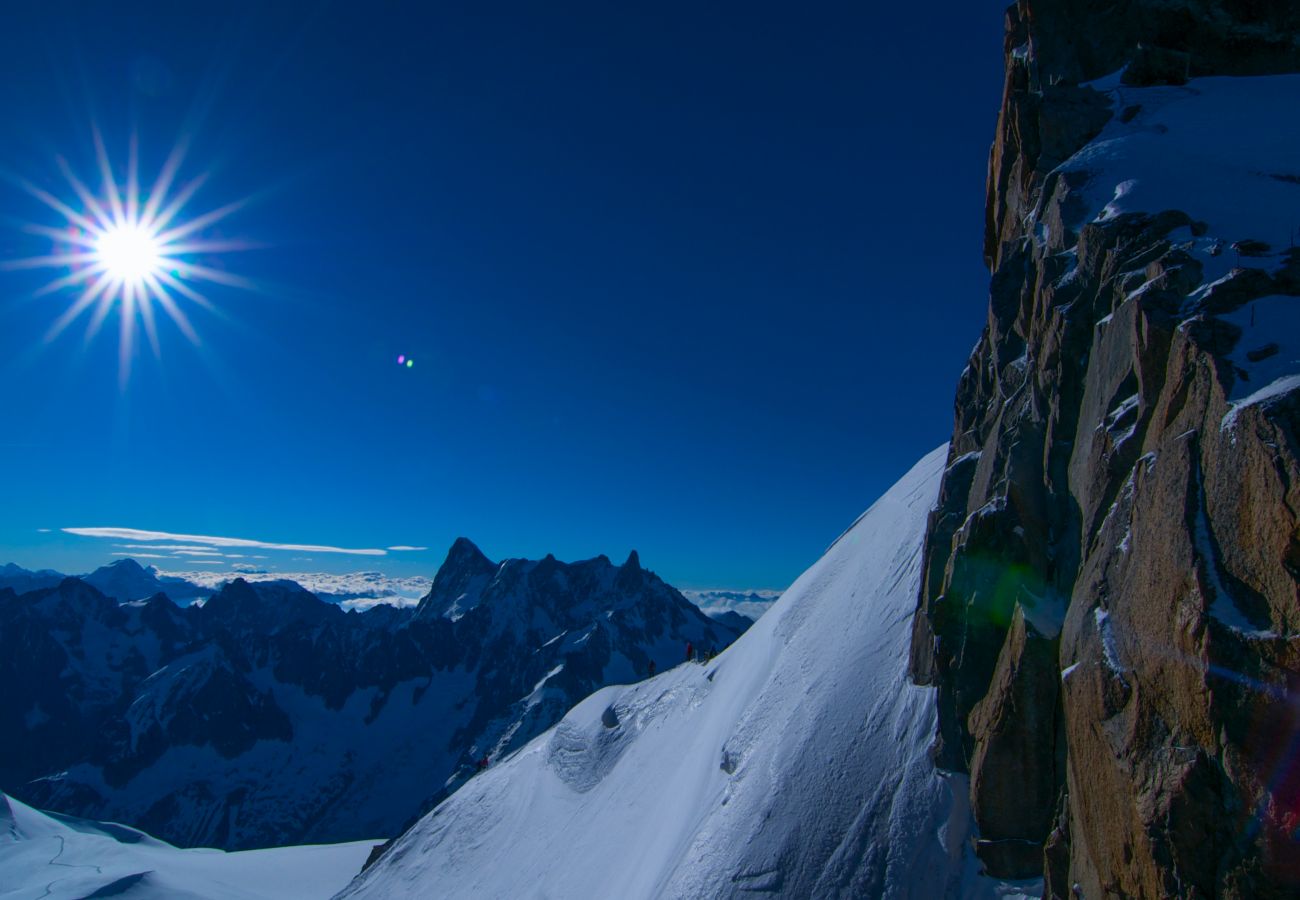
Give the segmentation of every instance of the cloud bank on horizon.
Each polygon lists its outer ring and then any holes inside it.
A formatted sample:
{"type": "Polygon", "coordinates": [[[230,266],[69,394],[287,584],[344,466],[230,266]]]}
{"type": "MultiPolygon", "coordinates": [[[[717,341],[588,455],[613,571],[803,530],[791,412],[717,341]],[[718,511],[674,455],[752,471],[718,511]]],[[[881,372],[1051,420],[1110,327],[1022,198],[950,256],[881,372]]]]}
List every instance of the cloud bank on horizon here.
{"type": "Polygon", "coordinates": [[[708,615],[717,616],[730,611],[746,616],[756,621],[777,601],[784,592],[779,590],[757,589],[744,589],[740,590],[722,589],[700,590],[685,589],[681,591],[684,596],[708,615]]]}
{"type": "Polygon", "coordinates": [[[238,565],[234,572],[194,571],[159,571],[162,575],[182,579],[200,587],[215,591],[236,578],[242,578],[247,581],[291,581],[322,598],[336,603],[345,609],[363,610],[378,605],[390,605],[400,607],[414,606],[431,589],[432,579],[424,576],[397,577],[378,572],[331,573],[315,572],[271,572],[238,565]]]}

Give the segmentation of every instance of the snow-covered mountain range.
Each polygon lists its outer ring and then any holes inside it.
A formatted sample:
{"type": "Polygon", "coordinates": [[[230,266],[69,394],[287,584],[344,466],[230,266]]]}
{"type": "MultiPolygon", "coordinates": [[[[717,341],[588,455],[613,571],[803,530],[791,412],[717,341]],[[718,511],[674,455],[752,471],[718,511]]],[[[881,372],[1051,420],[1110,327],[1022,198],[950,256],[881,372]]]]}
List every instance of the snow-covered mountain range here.
{"type": "Polygon", "coordinates": [[[175,844],[233,849],[393,836],[412,818],[456,788],[485,756],[492,762],[552,725],[578,700],[605,684],[630,682],[682,660],[687,642],[702,650],[729,645],[740,629],[707,617],[632,556],[620,566],[603,557],[567,565],[552,558],[491,563],[468,540],[459,539],[417,608],[380,607],[349,613],[290,582],[231,582],[202,604],[181,609],[163,595],[121,604],[79,578],[20,595],[0,589],[0,731],[0,788],[39,807],[94,818],[128,822],[175,844]]]}
{"type": "MultiPolygon", "coordinates": [[[[145,599],[159,593],[165,593],[176,603],[184,605],[196,599],[210,595],[212,591],[183,578],[163,574],[157,568],[141,566],[135,559],[125,558],[117,560],[79,577],[107,596],[122,602],[145,599]]],[[[0,570],[0,589],[9,589],[19,594],[55,586],[69,576],[50,569],[32,571],[8,562],[0,570]]]]}
{"type": "Polygon", "coordinates": [[[29,570],[12,563],[7,563],[0,567],[0,589],[9,588],[18,593],[23,593],[41,588],[54,586],[66,576],[51,569],[29,570]]]}
{"type": "Polygon", "coordinates": [[[972,861],[965,779],[943,777],[927,756],[936,720],[935,691],[907,683],[910,620],[920,580],[922,539],[943,471],[946,447],[928,455],[849,529],[742,638],[708,665],[684,664],[637,684],[606,687],[584,700],[553,728],[468,784],[407,832],[340,896],[350,898],[523,897],[711,898],[753,893],[793,897],[866,896],[940,897],[946,894],[1015,896],[1021,887],[980,878],[972,861]]]}
{"type": "MultiPolygon", "coordinates": [[[[143,566],[130,557],[117,560],[79,577],[113,599],[123,602],[147,599],[161,592],[180,606],[205,599],[239,577],[249,582],[280,581],[294,582],[323,600],[338,604],[346,609],[363,609],[374,605],[415,606],[430,589],[432,582],[428,577],[396,577],[377,572],[331,573],[307,572],[282,572],[252,569],[231,571],[187,571],[165,572],[152,565],[143,566]]],[[[38,588],[54,586],[68,576],[49,569],[34,571],[9,563],[0,568],[0,589],[8,587],[21,594],[38,588]]]]}
{"type": "MultiPolygon", "coordinates": [[[[422,576],[401,577],[375,571],[333,573],[306,571],[277,571],[237,565],[233,571],[211,570],[164,571],[153,565],[142,565],[130,557],[119,559],[79,577],[120,603],[146,599],[162,592],[180,606],[207,598],[238,577],[250,582],[286,581],[295,583],[325,601],[335,603],[348,610],[363,610],[377,605],[416,606],[432,587],[432,579],[422,576]]],[[[781,591],[711,589],[707,590],[681,590],[682,594],[707,615],[744,626],[728,613],[735,613],[752,621],[760,617],[780,595],[781,591]]],[[[49,569],[29,570],[9,562],[0,568],[0,588],[8,587],[20,594],[39,588],[55,586],[68,575],[49,569]]]]}

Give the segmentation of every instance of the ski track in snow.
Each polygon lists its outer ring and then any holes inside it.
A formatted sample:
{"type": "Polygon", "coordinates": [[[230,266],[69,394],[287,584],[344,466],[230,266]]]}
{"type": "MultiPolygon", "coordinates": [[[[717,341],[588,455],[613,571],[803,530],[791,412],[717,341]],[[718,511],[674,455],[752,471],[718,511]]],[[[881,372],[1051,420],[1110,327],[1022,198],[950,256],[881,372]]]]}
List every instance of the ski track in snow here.
{"type": "Polygon", "coordinates": [[[350,885],[339,898],[415,898],[438,894],[461,897],[713,897],[742,895],[915,897],[1038,895],[1040,884],[1002,884],[980,877],[967,849],[970,825],[965,779],[936,772],[927,756],[936,726],[935,692],[909,684],[906,672],[927,515],[936,499],[947,447],[928,455],[848,530],[740,640],[708,665],[688,663],[639,684],[605,688],[580,703],[557,726],[472,781],[409,830],[379,862],[350,885]]]}

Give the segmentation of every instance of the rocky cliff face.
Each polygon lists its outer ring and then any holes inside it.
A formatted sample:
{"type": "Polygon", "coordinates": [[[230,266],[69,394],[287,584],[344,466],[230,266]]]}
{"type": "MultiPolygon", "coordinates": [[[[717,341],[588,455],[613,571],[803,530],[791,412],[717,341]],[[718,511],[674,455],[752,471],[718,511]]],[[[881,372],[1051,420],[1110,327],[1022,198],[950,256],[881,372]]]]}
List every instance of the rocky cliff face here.
{"type": "Polygon", "coordinates": [[[985,251],[992,273],[988,324],[958,385],[953,440],[938,507],[931,516],[912,654],[912,677],[941,691],[936,757],[942,767],[969,773],[981,858],[991,874],[1045,877],[1047,896],[1291,897],[1300,885],[1300,438],[1300,254],[1293,244],[1300,218],[1300,81],[1299,5],[1286,0],[1022,0],[1007,13],[1005,92],[990,164],[985,251]]]}

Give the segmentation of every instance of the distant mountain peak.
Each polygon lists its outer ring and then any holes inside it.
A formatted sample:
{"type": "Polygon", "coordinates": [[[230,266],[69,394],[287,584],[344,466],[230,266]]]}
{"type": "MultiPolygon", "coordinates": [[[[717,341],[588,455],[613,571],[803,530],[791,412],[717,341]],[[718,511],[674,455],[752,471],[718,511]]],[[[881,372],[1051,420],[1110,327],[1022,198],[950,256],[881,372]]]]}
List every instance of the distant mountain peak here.
{"type": "Polygon", "coordinates": [[[62,581],[65,576],[52,570],[44,569],[33,571],[24,568],[13,563],[6,563],[0,570],[0,588],[12,588],[15,593],[20,595],[33,590],[56,586],[62,581]]]}
{"type": "Polygon", "coordinates": [[[338,607],[323,600],[290,579],[250,582],[242,578],[235,578],[210,597],[202,608],[205,617],[231,623],[240,622],[240,627],[259,624],[263,627],[272,627],[296,620],[315,620],[343,612],[338,607]]]}
{"type": "Polygon", "coordinates": [[[463,536],[457,538],[449,550],[446,558],[436,574],[429,592],[421,601],[417,609],[417,617],[436,618],[446,616],[457,617],[472,608],[483,588],[498,571],[499,566],[487,558],[471,540],[463,536]]]}
{"type": "Polygon", "coordinates": [[[101,568],[101,570],[108,570],[133,577],[158,578],[160,571],[155,565],[142,565],[135,558],[125,557],[109,563],[101,568]]]}
{"type": "Polygon", "coordinates": [[[109,563],[81,577],[86,582],[92,585],[106,595],[120,602],[126,602],[145,599],[162,590],[163,586],[158,577],[158,570],[152,567],[145,568],[129,556],[109,563]]]}
{"type": "Polygon", "coordinates": [[[453,564],[458,567],[469,566],[476,568],[495,568],[495,564],[485,556],[479,548],[468,538],[461,536],[454,541],[443,564],[444,569],[453,564]]]}
{"type": "Polygon", "coordinates": [[[639,556],[637,551],[634,548],[630,553],[622,568],[629,570],[637,570],[641,569],[639,556]]]}

